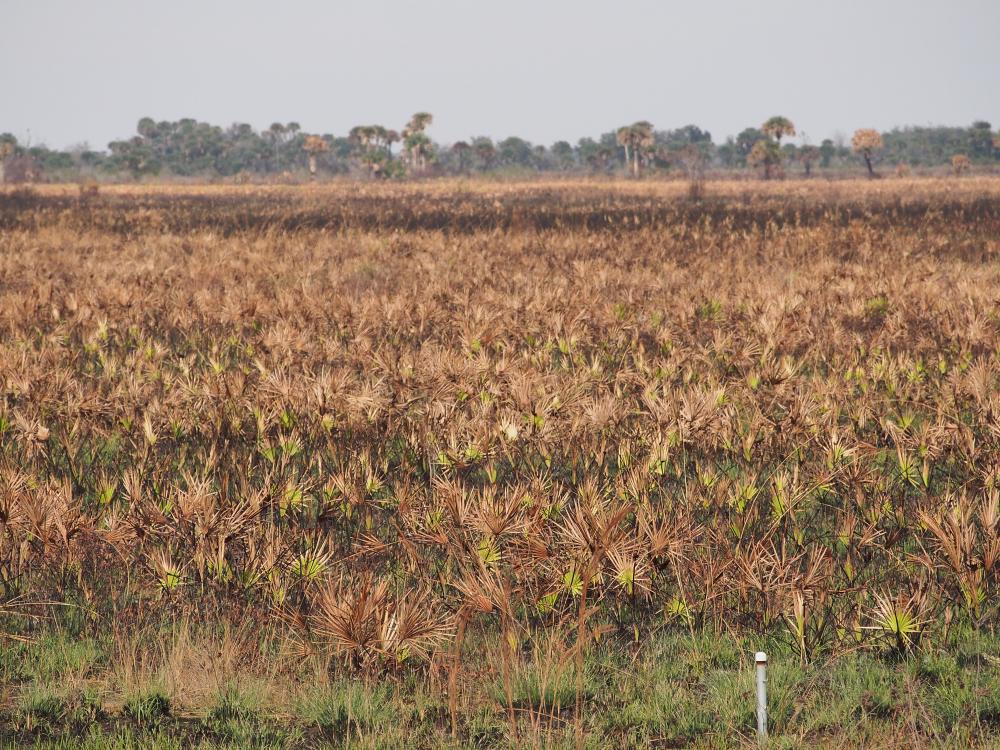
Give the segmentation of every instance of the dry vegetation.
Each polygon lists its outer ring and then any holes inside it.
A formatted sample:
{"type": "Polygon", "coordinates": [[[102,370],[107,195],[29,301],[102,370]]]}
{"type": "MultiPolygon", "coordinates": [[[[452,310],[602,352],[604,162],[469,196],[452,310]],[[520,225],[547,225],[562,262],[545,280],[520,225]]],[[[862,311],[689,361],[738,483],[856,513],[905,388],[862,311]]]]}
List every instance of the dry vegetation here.
{"type": "Polygon", "coordinates": [[[1000,181],[974,179],[766,185],[712,182],[703,201],[689,201],[683,184],[444,184],[384,187],[106,189],[80,194],[59,188],[0,194],[0,604],[6,611],[0,734],[38,744],[137,726],[163,740],[243,744],[234,722],[260,746],[558,746],[733,746],[752,731],[748,652],[763,647],[775,654],[775,733],[789,747],[895,741],[912,746],[987,746],[1000,736],[1000,677],[995,629],[1000,578],[1000,181]]]}

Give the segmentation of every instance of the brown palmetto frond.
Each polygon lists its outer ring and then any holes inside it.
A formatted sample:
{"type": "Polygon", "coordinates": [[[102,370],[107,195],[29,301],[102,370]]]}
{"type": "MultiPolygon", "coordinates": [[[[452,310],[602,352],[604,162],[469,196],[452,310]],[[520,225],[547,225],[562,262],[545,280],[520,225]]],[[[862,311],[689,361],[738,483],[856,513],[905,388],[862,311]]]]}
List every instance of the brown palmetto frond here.
{"type": "Polygon", "coordinates": [[[332,583],[320,589],[315,598],[315,611],[310,618],[313,629],[319,637],[328,642],[334,650],[359,663],[364,663],[382,651],[381,624],[389,612],[389,588],[387,582],[368,575],[354,581],[332,583]]]}

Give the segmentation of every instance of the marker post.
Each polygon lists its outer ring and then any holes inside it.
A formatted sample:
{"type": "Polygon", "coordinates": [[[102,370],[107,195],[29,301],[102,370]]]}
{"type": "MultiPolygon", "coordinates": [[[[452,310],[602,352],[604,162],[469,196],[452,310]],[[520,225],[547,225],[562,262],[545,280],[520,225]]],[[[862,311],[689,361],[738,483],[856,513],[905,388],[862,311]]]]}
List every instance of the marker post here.
{"type": "Polygon", "coordinates": [[[767,679],[766,673],[767,661],[767,656],[765,652],[757,652],[755,657],[756,667],[756,690],[757,706],[756,710],[758,743],[762,746],[766,744],[768,736],[767,715],[767,691],[766,687],[767,679]]]}

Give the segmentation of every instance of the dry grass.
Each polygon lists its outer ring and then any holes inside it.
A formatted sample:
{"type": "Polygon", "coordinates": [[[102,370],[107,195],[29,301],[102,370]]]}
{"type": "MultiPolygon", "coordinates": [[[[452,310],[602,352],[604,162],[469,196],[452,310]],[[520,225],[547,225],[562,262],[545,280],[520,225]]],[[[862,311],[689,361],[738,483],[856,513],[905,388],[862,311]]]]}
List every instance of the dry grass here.
{"type": "Polygon", "coordinates": [[[446,698],[449,731],[466,735],[477,681],[498,679],[494,709],[507,719],[507,741],[536,744],[554,722],[572,726],[583,743],[595,701],[585,686],[586,662],[606,649],[639,657],[649,636],[663,630],[784,642],[792,659],[805,664],[861,649],[908,658],[995,623],[999,552],[1000,180],[972,179],[708,184],[704,200],[690,201],[684,183],[446,183],[361,187],[105,187],[85,199],[58,185],[0,197],[0,581],[5,595],[72,602],[97,629],[113,624],[130,656],[120,663],[194,704],[240,672],[236,652],[257,669],[266,663],[259,646],[219,635],[217,655],[180,638],[156,657],[134,640],[167,624],[263,623],[284,654],[326,660],[328,673],[392,680],[414,674],[446,698]],[[571,704],[523,706],[517,696],[526,666],[537,662],[546,681],[572,682],[571,704]],[[484,665],[468,643],[489,642],[492,658],[484,665]],[[202,687],[171,675],[216,674],[202,687]]]}

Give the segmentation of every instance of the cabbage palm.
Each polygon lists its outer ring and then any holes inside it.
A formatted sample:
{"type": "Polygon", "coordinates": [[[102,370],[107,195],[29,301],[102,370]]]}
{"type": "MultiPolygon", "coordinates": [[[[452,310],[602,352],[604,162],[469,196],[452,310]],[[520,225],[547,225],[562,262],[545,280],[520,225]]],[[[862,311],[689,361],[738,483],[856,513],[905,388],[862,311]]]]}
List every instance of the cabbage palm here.
{"type": "Polygon", "coordinates": [[[794,125],[789,119],[782,116],[773,116],[766,121],[761,127],[761,131],[767,135],[775,139],[779,145],[783,136],[792,136],[796,135],[796,130],[794,125]]]}
{"type": "Polygon", "coordinates": [[[426,112],[418,112],[413,115],[402,132],[402,138],[406,151],[409,156],[411,169],[417,170],[425,168],[427,154],[430,150],[430,140],[424,132],[433,121],[433,114],[426,112]]]}
{"type": "Polygon", "coordinates": [[[631,155],[631,165],[633,176],[638,177],[640,173],[640,164],[643,157],[655,144],[653,125],[647,121],[640,121],[631,125],[619,128],[617,132],[617,142],[625,148],[625,160],[628,165],[631,155]]]}
{"type": "Polygon", "coordinates": [[[384,140],[390,161],[392,158],[392,145],[401,141],[400,133],[395,130],[391,129],[385,132],[384,140]]]}
{"type": "Polygon", "coordinates": [[[322,137],[315,135],[308,135],[303,144],[303,148],[308,154],[309,169],[311,177],[315,180],[317,169],[317,155],[323,152],[328,151],[329,147],[327,143],[322,137]]]}
{"type": "Polygon", "coordinates": [[[761,166],[764,170],[764,179],[771,179],[774,175],[775,167],[779,165],[781,160],[781,152],[776,141],[767,138],[756,142],[747,158],[748,164],[753,167],[761,166]]]}

